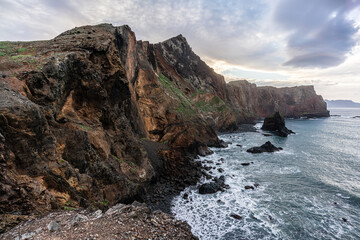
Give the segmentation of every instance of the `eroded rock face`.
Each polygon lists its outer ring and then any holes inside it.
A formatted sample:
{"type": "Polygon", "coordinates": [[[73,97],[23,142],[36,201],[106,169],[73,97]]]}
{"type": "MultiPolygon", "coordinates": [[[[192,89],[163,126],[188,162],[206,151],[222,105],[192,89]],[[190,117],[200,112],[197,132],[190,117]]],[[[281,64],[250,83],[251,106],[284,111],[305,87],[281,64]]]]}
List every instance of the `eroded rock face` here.
{"type": "MultiPolygon", "coordinates": [[[[116,27],[106,24],[95,26],[86,26],[67,31],[50,41],[23,43],[13,46],[27,48],[26,53],[36,65],[25,61],[10,64],[11,59],[7,57],[0,57],[1,80],[0,87],[0,158],[1,165],[0,190],[0,212],[4,214],[14,214],[20,216],[32,213],[40,213],[51,209],[95,206],[100,208],[103,201],[110,205],[120,202],[131,202],[144,192],[151,182],[163,173],[173,177],[187,175],[185,171],[180,171],[188,161],[184,158],[186,152],[205,155],[210,153],[208,146],[223,146],[214,129],[192,101],[191,93],[195,91],[194,86],[187,83],[180,74],[175,80],[177,65],[172,61],[182,61],[177,54],[192,54],[190,47],[184,44],[182,53],[174,48],[173,60],[167,54],[173,41],[180,45],[186,39],[174,40],[158,45],[147,45],[136,41],[135,35],[128,26],[116,27]],[[155,149],[145,148],[143,138],[156,142],[155,149]],[[156,61],[150,58],[151,53],[156,55],[156,61]],[[166,44],[168,51],[160,51],[166,44]]],[[[219,108],[226,103],[213,93],[205,100],[214,101],[219,108]]],[[[215,81],[223,77],[212,72],[216,77],[215,81]]],[[[208,67],[202,61],[202,66],[208,67]]]]}
{"type": "Polygon", "coordinates": [[[271,87],[258,87],[254,84],[249,83],[245,80],[230,82],[228,85],[229,98],[234,110],[237,114],[238,118],[246,120],[252,117],[266,117],[275,113],[276,112],[281,112],[284,117],[293,118],[305,117],[309,116],[316,117],[329,117],[329,113],[325,102],[321,96],[316,94],[313,86],[303,86],[279,88],[271,87]]]}

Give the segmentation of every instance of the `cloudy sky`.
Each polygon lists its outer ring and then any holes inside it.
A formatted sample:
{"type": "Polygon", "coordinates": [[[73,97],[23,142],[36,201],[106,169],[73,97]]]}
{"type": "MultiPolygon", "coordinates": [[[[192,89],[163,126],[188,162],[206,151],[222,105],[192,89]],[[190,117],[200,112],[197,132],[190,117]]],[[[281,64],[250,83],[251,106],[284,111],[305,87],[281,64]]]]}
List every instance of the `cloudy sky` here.
{"type": "Polygon", "coordinates": [[[327,99],[350,99],[360,102],[360,0],[225,0],[221,1],[199,0],[117,0],[11,0],[0,0],[0,40],[29,40],[50,39],[64,31],[77,26],[107,22],[116,25],[128,24],[136,34],[137,39],[159,42],[182,33],[185,36],[195,52],[219,73],[223,74],[227,80],[246,79],[259,85],[287,86],[306,85],[315,85],[317,92],[327,99]]]}

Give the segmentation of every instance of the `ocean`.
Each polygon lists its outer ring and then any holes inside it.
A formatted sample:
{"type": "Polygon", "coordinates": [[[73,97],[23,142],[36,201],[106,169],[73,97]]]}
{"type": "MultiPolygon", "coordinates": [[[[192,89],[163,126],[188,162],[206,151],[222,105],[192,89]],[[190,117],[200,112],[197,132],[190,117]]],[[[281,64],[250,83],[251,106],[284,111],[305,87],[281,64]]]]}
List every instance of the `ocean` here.
{"type": "MultiPolygon", "coordinates": [[[[204,165],[214,167],[210,170],[213,176],[225,175],[225,183],[230,185],[230,189],[213,194],[203,195],[198,194],[197,187],[193,186],[186,188],[181,195],[175,198],[172,203],[172,211],[176,218],[187,222],[192,228],[192,233],[202,239],[339,239],[360,239],[360,118],[353,118],[360,115],[360,109],[329,109],[332,116],[328,118],[310,119],[286,119],[286,126],[297,134],[284,138],[273,136],[264,136],[260,129],[261,123],[257,124],[258,132],[235,133],[220,135],[221,140],[232,143],[229,147],[222,149],[213,148],[214,154],[198,159],[204,165]],[[266,141],[270,141],[276,146],[285,149],[279,152],[256,154],[246,153],[247,148],[263,145],[266,141]],[[254,186],[255,182],[260,185],[253,190],[244,190],[245,185],[254,186]],[[238,214],[243,219],[235,219],[229,215],[238,214]],[[184,192],[189,195],[188,199],[183,198],[184,192]],[[241,163],[252,163],[248,166],[242,166],[241,163]],[[224,169],[223,173],[219,173],[219,168],[224,169]],[[224,158],[223,164],[219,159],[224,158]]],[[[203,178],[199,184],[210,181],[203,178]]]]}

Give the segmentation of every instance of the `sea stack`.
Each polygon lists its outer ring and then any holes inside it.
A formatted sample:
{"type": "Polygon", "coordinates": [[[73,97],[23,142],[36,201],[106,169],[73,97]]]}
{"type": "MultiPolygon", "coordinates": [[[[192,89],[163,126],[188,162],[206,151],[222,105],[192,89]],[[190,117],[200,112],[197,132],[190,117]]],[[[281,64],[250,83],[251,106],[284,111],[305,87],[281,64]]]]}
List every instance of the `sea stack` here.
{"type": "Polygon", "coordinates": [[[273,115],[265,118],[263,125],[261,129],[264,130],[271,131],[275,131],[278,136],[282,137],[286,137],[290,134],[294,134],[294,132],[293,131],[288,129],[285,125],[285,121],[283,117],[281,116],[279,112],[277,112],[273,115]]]}

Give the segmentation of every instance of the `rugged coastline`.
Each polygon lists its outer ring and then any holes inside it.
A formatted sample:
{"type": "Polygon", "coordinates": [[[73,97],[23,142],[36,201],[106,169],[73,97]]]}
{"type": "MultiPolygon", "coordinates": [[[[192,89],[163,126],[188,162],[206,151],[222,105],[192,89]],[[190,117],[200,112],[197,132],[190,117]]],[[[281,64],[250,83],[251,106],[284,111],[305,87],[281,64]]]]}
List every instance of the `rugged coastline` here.
{"type": "Polygon", "coordinates": [[[186,39],[181,35],[157,44],[137,40],[129,26],[114,27],[108,23],[95,26],[85,26],[66,31],[50,41],[33,42],[1,43],[6,54],[0,57],[0,172],[0,188],[1,192],[0,211],[3,218],[0,232],[7,230],[24,219],[59,209],[69,210],[79,208],[106,209],[118,203],[128,204],[135,200],[147,203],[149,207],[169,213],[171,197],[176,195],[189,185],[194,185],[204,173],[199,163],[193,161],[194,156],[210,154],[208,147],[223,147],[227,146],[217,136],[217,131],[237,131],[240,124],[251,123],[255,119],[280,111],[287,117],[316,116],[328,116],[326,104],[311,86],[278,89],[270,87],[260,87],[245,81],[227,84],[222,76],[216,73],[193,52],[186,39]]]}

